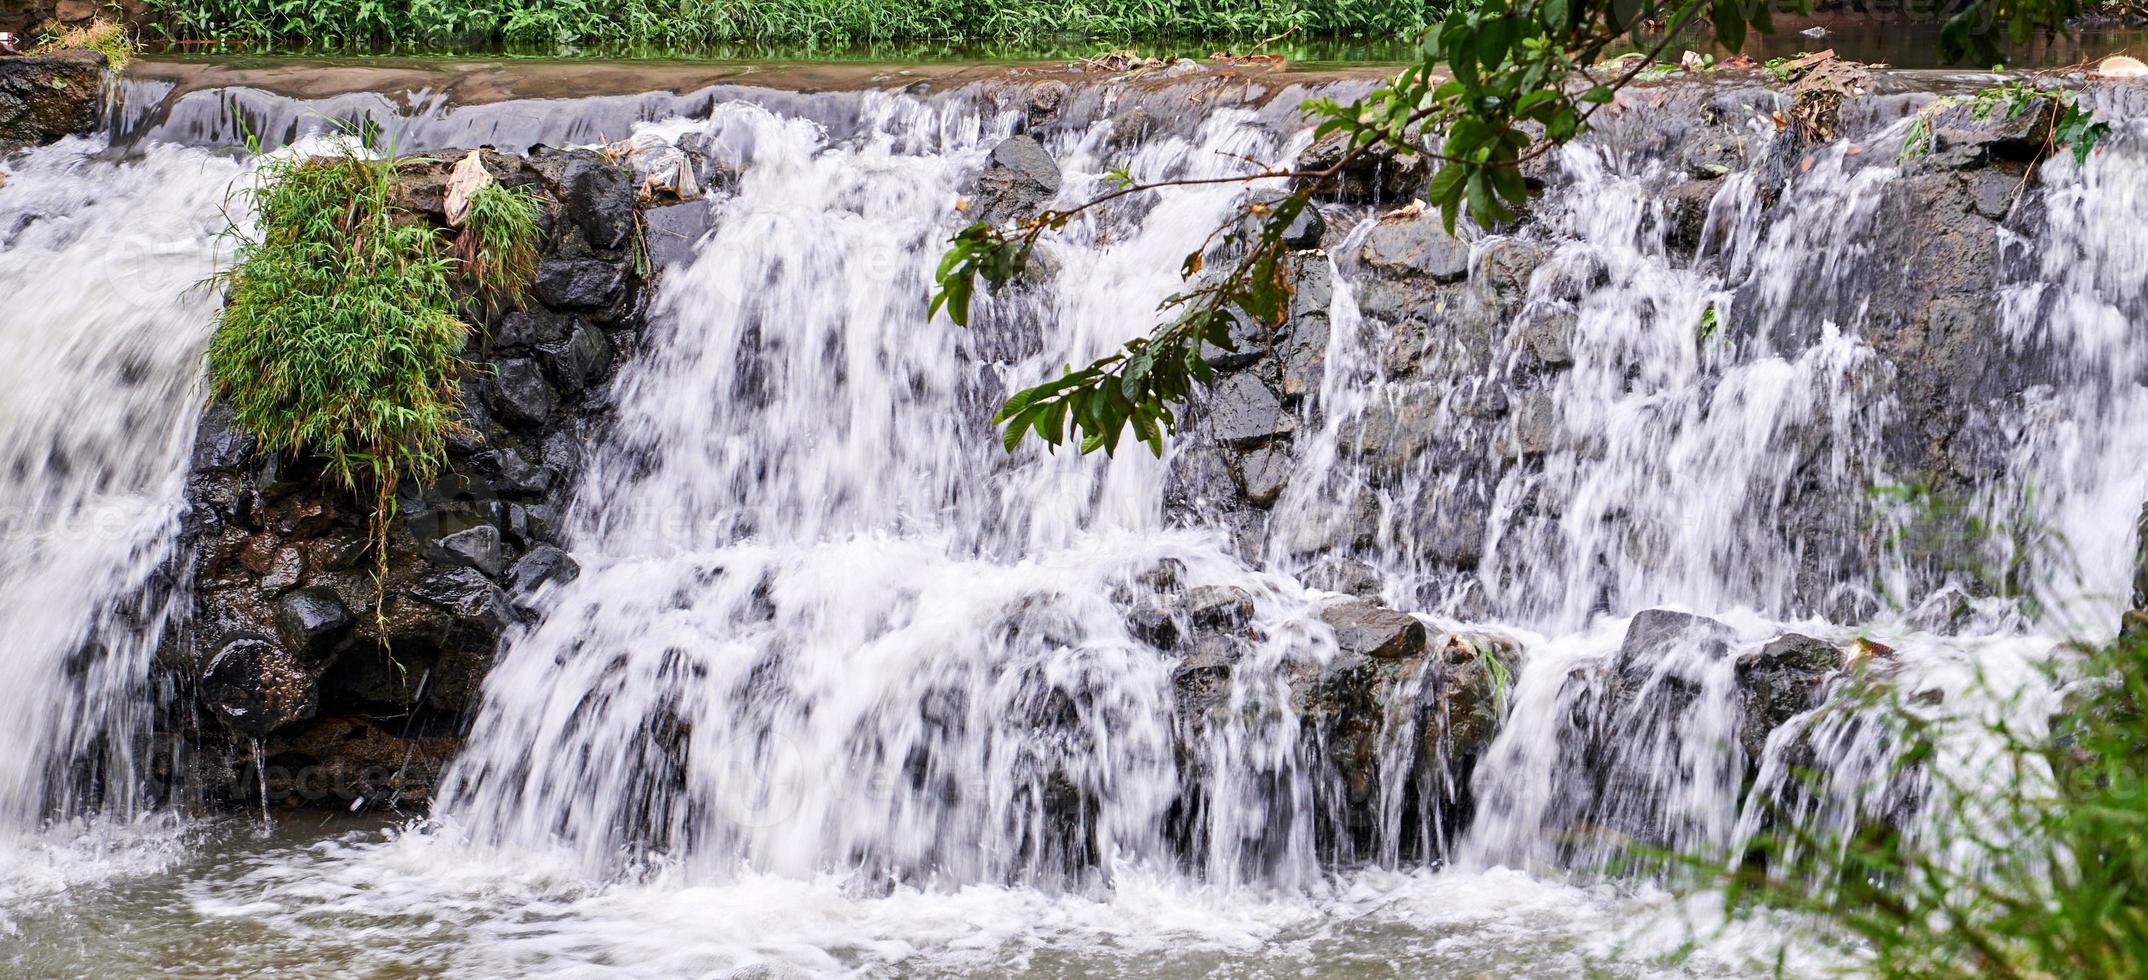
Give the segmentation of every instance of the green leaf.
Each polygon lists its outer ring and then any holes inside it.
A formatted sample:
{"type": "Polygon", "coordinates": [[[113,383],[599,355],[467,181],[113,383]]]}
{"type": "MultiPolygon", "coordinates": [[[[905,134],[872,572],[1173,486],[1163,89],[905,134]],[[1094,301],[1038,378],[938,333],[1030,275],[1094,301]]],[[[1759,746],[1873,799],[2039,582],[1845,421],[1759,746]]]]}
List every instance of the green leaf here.
{"type": "Polygon", "coordinates": [[[1741,7],[1743,0],[1713,0],[1711,17],[1719,43],[1733,54],[1742,50],[1746,33],[1746,24],[1741,7]]]}

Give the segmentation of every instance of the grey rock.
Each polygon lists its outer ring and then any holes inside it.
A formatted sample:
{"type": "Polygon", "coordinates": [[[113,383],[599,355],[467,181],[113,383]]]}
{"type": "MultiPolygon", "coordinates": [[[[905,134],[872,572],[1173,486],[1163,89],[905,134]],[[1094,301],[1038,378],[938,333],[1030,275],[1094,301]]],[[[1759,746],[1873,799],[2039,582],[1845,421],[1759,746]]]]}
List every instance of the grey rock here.
{"type": "Polygon", "coordinates": [[[1150,595],[1137,598],[1126,614],[1126,623],[1129,633],[1142,642],[1161,650],[1170,650],[1176,646],[1180,637],[1178,618],[1172,603],[1162,596],[1150,595]]]}
{"type": "Polygon", "coordinates": [[[1394,275],[1423,275],[1439,282],[1454,282],[1465,278],[1469,270],[1470,246],[1447,234],[1436,216],[1427,215],[1403,221],[1382,222],[1373,229],[1361,249],[1361,260],[1373,268],[1394,275]]]}
{"type": "Polygon", "coordinates": [[[1376,597],[1381,588],[1378,572],[1365,562],[1352,559],[1324,558],[1307,568],[1297,576],[1301,583],[1310,588],[1367,598],[1376,597]]]}
{"type": "Polygon", "coordinates": [[[499,529],[489,523],[464,529],[440,538],[437,545],[455,561],[479,571],[495,579],[504,572],[506,565],[503,539],[499,529]]]}
{"type": "Polygon", "coordinates": [[[1286,447],[1271,444],[1256,448],[1238,457],[1234,469],[1238,484],[1247,501],[1258,507],[1270,507],[1285,488],[1295,466],[1295,459],[1286,447]]]}
{"type": "Polygon", "coordinates": [[[530,593],[547,584],[556,583],[564,584],[579,578],[580,566],[565,550],[552,545],[539,545],[515,563],[507,574],[506,584],[509,590],[518,595],[530,593]]]}
{"type": "Polygon", "coordinates": [[[994,147],[985,170],[978,179],[981,214],[987,222],[1005,222],[1034,212],[1057,195],[1062,187],[1061,171],[1044,148],[1034,137],[1023,134],[1010,137],[994,147]]]}
{"type": "Polygon", "coordinates": [[[1344,654],[1354,654],[1380,659],[1399,659],[1422,655],[1428,646],[1428,633],[1422,622],[1409,615],[1367,601],[1350,601],[1330,606],[1321,611],[1320,619],[1334,629],[1339,647],[1344,654]]]}
{"type": "Polygon", "coordinates": [[[1818,705],[1826,677],[1842,667],[1842,651],[1820,640],[1799,634],[1786,634],[1767,643],[1758,651],[1739,658],[1736,667],[1742,710],[1738,737],[1749,761],[1757,764],[1763,753],[1769,734],[1793,717],[1818,705]]]}
{"type": "Polygon", "coordinates": [[[1540,307],[1530,312],[1518,327],[1519,338],[1523,351],[1538,366],[1555,369],[1569,367],[1573,362],[1572,338],[1578,325],[1578,317],[1569,309],[1540,307]]]}
{"type": "Polygon", "coordinates": [[[713,227],[713,213],[707,201],[693,201],[649,208],[643,212],[646,239],[652,263],[660,269],[679,268],[691,263],[703,238],[713,227]]]}
{"type": "Polygon", "coordinates": [[[1210,432],[1218,441],[1228,444],[1252,442],[1283,434],[1292,429],[1291,419],[1283,409],[1278,394],[1256,374],[1249,372],[1228,376],[1217,383],[1211,393],[1208,402],[1210,432]]]}

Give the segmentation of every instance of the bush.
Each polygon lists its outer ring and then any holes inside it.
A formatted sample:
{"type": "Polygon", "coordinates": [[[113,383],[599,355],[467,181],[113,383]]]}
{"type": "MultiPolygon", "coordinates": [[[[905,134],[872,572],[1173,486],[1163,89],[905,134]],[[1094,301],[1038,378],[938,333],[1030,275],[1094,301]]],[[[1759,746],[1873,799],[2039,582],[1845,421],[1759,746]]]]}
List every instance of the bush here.
{"type": "Polygon", "coordinates": [[[465,292],[495,303],[518,302],[535,266],[536,204],[523,194],[491,184],[476,195],[459,242],[452,248],[432,221],[395,205],[395,162],[350,151],[330,157],[268,162],[255,195],[258,235],[242,242],[233,268],[221,278],[229,294],[207,356],[215,392],[233,406],[239,425],[257,435],[265,452],[312,452],[324,461],[329,478],[354,492],[373,492],[382,533],[399,480],[430,480],[443,461],[446,440],[459,423],[461,353],[471,329],[458,314],[465,292]]]}

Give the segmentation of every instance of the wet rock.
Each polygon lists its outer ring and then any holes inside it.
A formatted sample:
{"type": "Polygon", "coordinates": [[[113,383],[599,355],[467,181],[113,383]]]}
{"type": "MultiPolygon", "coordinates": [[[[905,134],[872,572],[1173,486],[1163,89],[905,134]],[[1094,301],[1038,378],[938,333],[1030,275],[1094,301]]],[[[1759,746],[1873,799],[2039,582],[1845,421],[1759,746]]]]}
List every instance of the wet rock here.
{"type": "Polygon", "coordinates": [[[1239,655],[1238,649],[1222,638],[1210,636],[1202,638],[1188,656],[1172,669],[1172,680],[1174,692],[1180,715],[1197,723],[1216,716],[1220,710],[1228,707],[1232,667],[1239,655]]]}
{"type": "Polygon", "coordinates": [[[1071,88],[1064,80],[1048,79],[1031,87],[1027,93],[1025,109],[1025,122],[1031,128],[1041,126],[1056,114],[1071,92],[1071,88]]]}
{"type": "Polygon", "coordinates": [[[495,376],[489,388],[489,404],[500,418],[514,424],[540,425],[550,416],[556,404],[556,396],[546,382],[542,370],[534,360],[515,358],[497,362],[495,376]]]}
{"type": "Polygon", "coordinates": [[[197,427],[191,466],[198,471],[230,468],[240,465],[252,454],[256,443],[252,435],[238,425],[235,412],[228,403],[219,401],[204,409],[197,427]]]}
{"type": "Polygon", "coordinates": [[[574,317],[542,309],[511,311],[503,317],[492,338],[494,349],[511,350],[561,342],[575,329],[576,321],[574,317]]]}
{"type": "Polygon", "coordinates": [[[1422,275],[1438,282],[1455,282],[1467,277],[1471,257],[1470,246],[1448,234],[1435,216],[1426,215],[1403,221],[1382,222],[1373,229],[1361,249],[1361,260],[1374,269],[1393,275],[1422,275]]]}
{"type": "Polygon", "coordinates": [[[1186,608],[1189,619],[1195,629],[1219,632],[1232,632],[1243,628],[1251,622],[1254,606],[1251,594],[1245,590],[1234,586],[1201,586],[1189,590],[1186,596],[1186,608]]]}
{"type": "Polygon", "coordinates": [[[690,264],[696,253],[701,240],[713,227],[713,214],[706,202],[691,202],[647,209],[644,213],[645,234],[651,261],[659,268],[677,268],[690,264]]]}
{"type": "Polygon", "coordinates": [[[239,638],[226,643],[204,666],[197,694],[200,703],[229,730],[244,737],[262,738],[279,728],[313,716],[317,696],[311,676],[284,649],[263,638],[239,638]]]}
{"type": "Polygon", "coordinates": [[[1550,389],[1538,388],[1522,394],[1516,403],[1511,422],[1496,447],[1502,458],[1513,460],[1539,457],[1559,448],[1562,430],[1557,403],[1550,389]]]}
{"type": "Polygon", "coordinates": [[[1743,711],[1739,728],[1739,740],[1749,762],[1758,765],[1770,733],[1795,716],[1817,706],[1827,677],[1842,666],[1842,652],[1821,640],[1798,634],[1787,634],[1767,643],[1757,652],[1740,657],[1736,669],[1743,711]]]}
{"type": "Polygon", "coordinates": [[[560,258],[540,261],[534,286],[538,299],[551,306],[568,309],[601,310],[612,307],[624,294],[625,273],[620,267],[610,262],[593,258],[560,258]]]}
{"type": "Polygon", "coordinates": [[[1129,633],[1140,641],[1161,650],[1169,650],[1176,646],[1180,637],[1177,613],[1173,603],[1160,596],[1151,595],[1138,598],[1126,614],[1126,623],[1129,633]]]}
{"type": "Polygon", "coordinates": [[[589,150],[571,150],[556,156],[539,158],[540,165],[556,167],[556,180],[562,195],[563,212],[584,235],[590,245],[604,250],[624,247],[633,231],[635,220],[635,191],[631,175],[599,153],[589,150]]]}
{"type": "Polygon", "coordinates": [[[501,531],[496,527],[488,524],[467,528],[442,537],[438,542],[439,547],[456,562],[484,573],[488,577],[498,577],[505,569],[505,554],[501,531]]]}
{"type": "Polygon", "coordinates": [[[1219,371],[1233,371],[1249,366],[1266,356],[1272,332],[1267,326],[1237,310],[1227,311],[1231,321],[1228,348],[1203,340],[1200,346],[1200,357],[1219,371]]]}
{"type": "Polygon", "coordinates": [[[612,348],[601,331],[585,322],[577,321],[568,337],[562,340],[539,345],[548,375],[561,392],[571,395],[582,391],[599,382],[609,374],[612,363],[612,348]]]}
{"type": "Polygon", "coordinates": [[[1286,486],[1295,466],[1295,460],[1286,448],[1274,444],[1257,448],[1238,457],[1234,472],[1241,490],[1248,502],[1258,507],[1269,507],[1275,502],[1286,486]]]}
{"type": "Polygon", "coordinates": [[[1426,452],[1438,430],[1440,411],[1436,392],[1427,387],[1410,386],[1368,406],[1359,418],[1346,421],[1338,434],[1343,452],[1362,461],[1377,480],[1391,481],[1408,472],[1413,464],[1426,452]]]}
{"type": "Polygon", "coordinates": [[[1378,596],[1380,590],[1380,581],[1377,571],[1367,563],[1353,559],[1325,558],[1308,567],[1298,575],[1300,582],[1310,588],[1367,598],[1378,596]]]}
{"type": "Polygon", "coordinates": [[[1649,609],[1636,614],[1629,624],[1616,658],[1616,669],[1629,687],[1638,687],[1660,660],[1675,654],[1689,654],[1695,659],[1704,660],[1715,659],[1725,654],[1735,634],[1727,625],[1713,619],[1665,609],[1649,609]]]}
{"type": "Polygon", "coordinates": [[[316,661],[329,652],[355,620],[335,590],[321,586],[313,586],[288,593],[276,602],[276,622],[284,647],[306,661],[316,661]]]}
{"type": "Polygon", "coordinates": [[[580,566],[564,549],[551,545],[540,545],[518,560],[508,572],[506,582],[508,589],[517,594],[527,594],[554,582],[563,584],[575,580],[580,574],[580,566]]]}
{"type": "Polygon", "coordinates": [[[407,591],[415,598],[447,612],[456,619],[486,628],[495,635],[512,621],[505,594],[476,569],[464,567],[429,574],[423,577],[407,591]]]}
{"type": "Polygon", "coordinates": [[[1227,444],[1248,443],[1287,433],[1291,428],[1291,419],[1283,409],[1279,396],[1265,381],[1252,372],[1230,375],[1219,381],[1210,394],[1207,407],[1210,434],[1218,441],[1227,444]]]}
{"type": "Polygon", "coordinates": [[[1708,182],[1693,181],[1677,185],[1670,189],[1662,204],[1667,230],[1667,243],[1676,252],[1688,255],[1695,253],[1703,242],[1706,224],[1719,185],[1708,182]]]}
{"type": "Polygon", "coordinates": [[[1172,595],[1185,591],[1184,579],[1186,570],[1185,563],[1172,557],[1160,560],[1136,577],[1137,584],[1154,593],[1172,595]]]}
{"type": "Polygon", "coordinates": [[[1282,244],[1295,249],[1311,249],[1319,246],[1326,232],[1326,222],[1317,208],[1308,205],[1286,226],[1281,236],[1282,244]]]}
{"type": "Polygon", "coordinates": [[[1522,350],[1536,366],[1549,369],[1558,369],[1571,366],[1573,362],[1572,338],[1578,325],[1578,317],[1571,310],[1560,308],[1539,308],[1527,315],[1520,324],[1518,332],[1522,350]]]}
{"type": "MultiPolygon", "coordinates": [[[[1395,204],[1421,196],[1430,177],[1430,165],[1422,154],[1397,155],[1391,147],[1381,145],[1354,161],[1335,176],[1326,179],[1316,186],[1316,193],[1354,204],[1395,204]]],[[[1300,155],[1297,166],[1304,171],[1324,171],[1340,163],[1349,153],[1349,139],[1346,134],[1332,133],[1317,140],[1300,155]]]]}
{"type": "Polygon", "coordinates": [[[1978,170],[1968,178],[1973,211],[1981,216],[1995,220],[2002,220],[2010,213],[2016,201],[2025,191],[2025,182],[2022,177],[1995,169],[1978,170]]]}
{"type": "Polygon", "coordinates": [[[1043,146],[1034,138],[1025,134],[1010,137],[994,147],[986,168],[978,179],[980,214],[987,222],[1001,223],[1027,216],[1039,210],[1059,193],[1062,183],[1060,170],[1043,146]]]}
{"type": "Polygon", "coordinates": [[[1370,602],[1352,601],[1330,606],[1320,611],[1321,620],[1334,629],[1339,647],[1344,653],[1383,659],[1401,659],[1424,654],[1428,643],[1428,634],[1422,622],[1411,616],[1370,602]]]}

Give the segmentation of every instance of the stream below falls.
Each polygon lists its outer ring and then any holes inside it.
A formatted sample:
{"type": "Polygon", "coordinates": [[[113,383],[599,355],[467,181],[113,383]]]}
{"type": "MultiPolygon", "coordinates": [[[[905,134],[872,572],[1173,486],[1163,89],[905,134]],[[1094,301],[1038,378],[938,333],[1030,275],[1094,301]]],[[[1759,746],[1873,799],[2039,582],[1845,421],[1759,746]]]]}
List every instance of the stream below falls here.
{"type": "Polygon", "coordinates": [[[1783,915],[1723,922],[1719,897],[1601,871],[1632,839],[1730,863],[1774,820],[1822,834],[1886,819],[1923,842],[1947,839],[1934,797],[1986,777],[1993,717],[2034,728],[2060,698],[2065,641],[2109,638],[2132,599],[2137,515],[2148,496],[2148,285],[2147,112],[2121,87],[2090,95],[2116,133],[2084,163],[2061,153],[2026,184],[1998,153],[1898,160],[1908,115],[1931,94],[1916,78],[1845,110],[1843,139],[1807,148],[1784,142],[1756,90],[1718,83],[1652,88],[1535,175],[1545,187],[1521,227],[1451,239],[1394,200],[1332,202],[1304,252],[1288,328],[1234,356],[1163,458],[1001,450],[989,416],[1006,392],[1115,349],[1180,285],[1180,260],[1266,186],[1209,185],[1124,201],[1054,234],[1031,281],[983,301],[968,331],[924,312],[934,268],[1004,139],[1032,135],[1059,169],[1062,204],[1100,193],[1121,164],[1137,179],[1220,177],[1314,152],[1296,104],[1364,90],[1363,79],[1077,84],[1043,111],[1019,77],[921,89],[795,93],[725,84],[695,92],[456,103],[405,92],[305,96],[122,80],[109,134],[24,151],[0,164],[0,636],[0,973],[12,976],[1320,976],[1743,976],[1856,964],[1860,952],[1783,915]],[[152,665],[190,606],[178,534],[216,299],[196,284],[225,258],[254,166],[231,149],[258,135],[273,153],[316,151],[331,118],[381,121],[404,150],[618,141],[692,148],[706,170],[705,230],[666,248],[637,349],[620,365],[562,525],[580,575],[543,586],[506,638],[430,812],[216,811],[156,790],[174,692],[152,665]],[[1844,692],[1858,656],[1946,724],[1928,776],[1902,777],[1896,747],[1844,692]],[[1353,602],[1413,614],[1430,643],[1408,659],[1367,658],[1334,611],[1353,602]],[[1822,651],[1810,703],[1755,721],[1782,651],[1822,651]]]}

